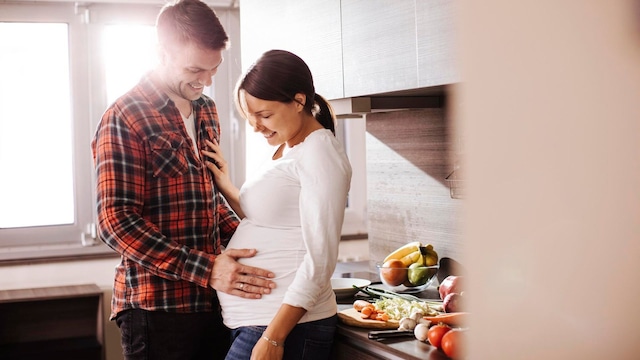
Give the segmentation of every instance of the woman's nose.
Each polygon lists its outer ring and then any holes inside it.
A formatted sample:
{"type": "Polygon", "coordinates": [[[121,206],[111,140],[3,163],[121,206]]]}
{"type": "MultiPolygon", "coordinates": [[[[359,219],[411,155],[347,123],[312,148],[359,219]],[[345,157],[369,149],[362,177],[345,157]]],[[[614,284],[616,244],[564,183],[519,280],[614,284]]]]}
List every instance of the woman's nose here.
{"type": "Polygon", "coordinates": [[[259,132],[263,130],[264,128],[260,122],[258,121],[260,120],[256,120],[252,123],[254,131],[255,132],[259,132]]]}

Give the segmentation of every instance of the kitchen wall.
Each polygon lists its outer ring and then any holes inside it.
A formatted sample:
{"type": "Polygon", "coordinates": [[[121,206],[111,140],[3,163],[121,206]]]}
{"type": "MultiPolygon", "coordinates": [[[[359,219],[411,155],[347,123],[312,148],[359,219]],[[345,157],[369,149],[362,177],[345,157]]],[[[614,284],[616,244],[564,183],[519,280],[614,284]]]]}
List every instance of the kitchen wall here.
{"type": "Polygon", "coordinates": [[[391,250],[412,241],[419,241],[424,244],[432,244],[441,257],[446,256],[460,261],[462,243],[459,214],[463,200],[451,198],[449,188],[445,180],[457,163],[460,150],[457,146],[452,124],[447,118],[447,108],[432,108],[428,109],[388,112],[368,114],[366,118],[367,140],[367,208],[369,224],[369,247],[372,266],[383,259],[391,250]]]}

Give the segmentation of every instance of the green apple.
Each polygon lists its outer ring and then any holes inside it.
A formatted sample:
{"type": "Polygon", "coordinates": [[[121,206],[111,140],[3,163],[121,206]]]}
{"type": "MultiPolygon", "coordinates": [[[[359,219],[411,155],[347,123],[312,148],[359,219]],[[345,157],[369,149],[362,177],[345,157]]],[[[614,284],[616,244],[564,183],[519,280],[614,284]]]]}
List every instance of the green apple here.
{"type": "Polygon", "coordinates": [[[423,285],[430,279],[429,269],[420,263],[414,263],[409,266],[408,273],[408,280],[412,285],[417,286],[423,285]]]}

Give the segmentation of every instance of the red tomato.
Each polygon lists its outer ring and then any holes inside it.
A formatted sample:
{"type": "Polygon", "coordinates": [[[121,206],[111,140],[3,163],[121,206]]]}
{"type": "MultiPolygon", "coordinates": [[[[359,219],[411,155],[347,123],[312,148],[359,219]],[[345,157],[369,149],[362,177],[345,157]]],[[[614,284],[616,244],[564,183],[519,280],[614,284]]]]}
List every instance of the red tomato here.
{"type": "Polygon", "coordinates": [[[427,337],[430,344],[438,348],[440,348],[442,338],[445,334],[451,330],[451,328],[444,324],[437,324],[430,327],[427,333],[427,337]]]}
{"type": "Polygon", "coordinates": [[[447,332],[441,339],[441,347],[443,352],[449,357],[453,359],[460,359],[464,357],[465,353],[466,330],[458,329],[453,329],[447,332]]]}

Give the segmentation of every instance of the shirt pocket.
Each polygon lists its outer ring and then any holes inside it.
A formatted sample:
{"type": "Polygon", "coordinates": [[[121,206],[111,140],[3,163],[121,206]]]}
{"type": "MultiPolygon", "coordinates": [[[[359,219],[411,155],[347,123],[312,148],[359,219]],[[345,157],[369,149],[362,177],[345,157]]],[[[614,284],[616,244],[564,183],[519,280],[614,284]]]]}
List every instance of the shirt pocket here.
{"type": "Polygon", "coordinates": [[[171,178],[181,176],[187,172],[189,166],[185,155],[184,144],[185,139],[180,135],[173,133],[162,133],[164,134],[153,135],[148,139],[151,151],[151,159],[150,164],[154,177],[163,178],[171,178]]]}

